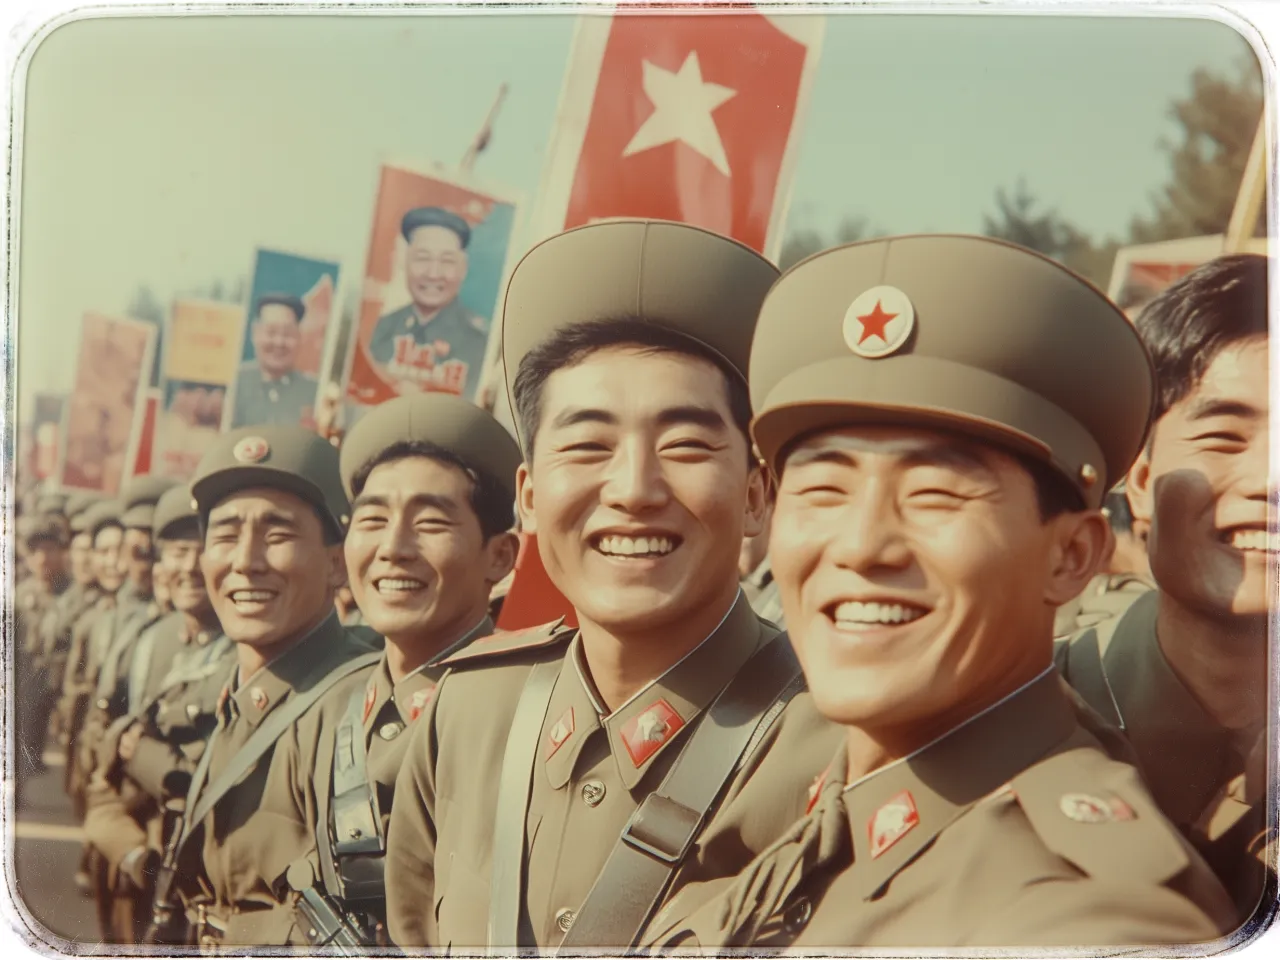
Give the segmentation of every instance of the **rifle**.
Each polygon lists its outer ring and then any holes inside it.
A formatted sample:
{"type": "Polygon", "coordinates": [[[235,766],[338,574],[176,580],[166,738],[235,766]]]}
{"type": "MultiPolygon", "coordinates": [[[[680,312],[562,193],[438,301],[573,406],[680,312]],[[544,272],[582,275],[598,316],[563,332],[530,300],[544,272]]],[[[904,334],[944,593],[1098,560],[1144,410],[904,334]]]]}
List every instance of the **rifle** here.
{"type": "Polygon", "coordinates": [[[366,956],[369,948],[378,946],[377,941],[366,933],[359,920],[331,898],[316,888],[314,872],[307,861],[297,861],[288,869],[287,883],[297,896],[294,906],[299,926],[309,945],[328,947],[340,956],[366,956]]]}
{"type": "Polygon", "coordinates": [[[157,875],[153,897],[152,918],[142,943],[156,945],[182,945],[188,942],[186,917],[182,904],[175,894],[178,849],[181,838],[185,811],[185,790],[178,781],[184,776],[189,780],[189,776],[174,770],[166,780],[166,796],[162,809],[162,836],[164,840],[164,855],[157,875]]]}

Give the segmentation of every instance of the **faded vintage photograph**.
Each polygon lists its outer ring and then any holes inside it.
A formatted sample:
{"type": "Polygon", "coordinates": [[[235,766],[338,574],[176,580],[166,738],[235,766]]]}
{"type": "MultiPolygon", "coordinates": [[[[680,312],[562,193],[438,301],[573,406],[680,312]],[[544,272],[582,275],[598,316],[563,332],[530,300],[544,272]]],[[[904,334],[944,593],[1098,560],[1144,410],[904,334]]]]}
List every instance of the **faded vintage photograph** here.
{"type": "Polygon", "coordinates": [[[739,4],[340,8],[96,9],[26,23],[12,60],[11,301],[5,556],[4,918],[16,948],[52,955],[707,955],[1202,956],[1275,943],[1277,832],[1273,616],[1280,531],[1270,445],[1274,58],[1245,12],[1175,3],[896,9],[739,4]]]}

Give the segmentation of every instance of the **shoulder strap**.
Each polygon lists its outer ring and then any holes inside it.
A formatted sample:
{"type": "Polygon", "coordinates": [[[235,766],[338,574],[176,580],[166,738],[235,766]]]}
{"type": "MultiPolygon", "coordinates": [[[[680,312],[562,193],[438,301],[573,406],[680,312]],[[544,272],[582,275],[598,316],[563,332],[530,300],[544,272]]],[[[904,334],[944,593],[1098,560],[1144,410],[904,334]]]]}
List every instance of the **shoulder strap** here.
{"type": "Polygon", "coordinates": [[[354,672],[377,661],[381,653],[370,653],[342,663],[305,692],[294,695],[283,706],[272,712],[238,752],[234,754],[226,768],[207,791],[202,792],[217,733],[208,741],[199,767],[193,776],[186,809],[191,810],[192,800],[199,799],[194,811],[186,820],[179,848],[184,844],[195,827],[201,823],[217,803],[258,761],[275,743],[283,733],[334,685],[354,672]]]}
{"type": "Polygon", "coordinates": [[[718,696],[685,745],[660,787],[646,797],[625,827],[559,949],[607,951],[632,947],[667,891],[668,885],[696,840],[710,810],[722,793],[734,771],[757,744],[793,696],[804,686],[804,679],[787,635],[779,633],[758,650],[718,696]]]}
{"type": "Polygon", "coordinates": [[[532,669],[525,683],[510,726],[499,784],[492,851],[491,890],[488,924],[488,945],[514,950],[519,944],[519,924],[523,894],[523,869],[527,810],[538,746],[561,660],[538,662],[532,669]]]}

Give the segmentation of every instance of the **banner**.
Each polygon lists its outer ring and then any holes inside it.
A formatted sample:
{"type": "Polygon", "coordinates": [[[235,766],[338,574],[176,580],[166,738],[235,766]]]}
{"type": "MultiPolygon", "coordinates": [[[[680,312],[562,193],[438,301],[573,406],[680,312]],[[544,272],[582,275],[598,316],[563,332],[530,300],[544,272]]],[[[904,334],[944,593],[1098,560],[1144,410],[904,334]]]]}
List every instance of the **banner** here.
{"type": "Polygon", "coordinates": [[[314,430],[316,403],[326,338],[335,309],[335,295],[340,269],[337,262],[260,249],[256,253],[248,310],[237,374],[232,383],[225,411],[227,428],[266,423],[299,423],[314,430]]]}
{"type": "Polygon", "coordinates": [[[190,478],[207,446],[220,431],[228,389],[238,365],[244,320],[244,309],[240,305],[209,301],[179,300],[173,304],[166,335],[160,401],[156,422],[151,473],[179,479],[190,478]]]}
{"type": "Polygon", "coordinates": [[[730,236],[773,258],[780,247],[799,133],[819,55],[824,22],[822,17],[760,14],[753,12],[661,15],[618,10],[613,17],[580,16],[534,224],[536,239],[597,219],[636,216],[687,222],[730,236]]]}
{"type": "Polygon", "coordinates": [[[64,489],[98,492],[110,497],[118,494],[136,449],[155,346],[156,330],[152,324],[130,319],[119,319],[89,312],[83,316],[72,387],[67,401],[63,427],[58,486],[64,489]]]}
{"type": "Polygon", "coordinates": [[[42,393],[34,395],[34,410],[30,428],[30,438],[31,446],[29,463],[34,477],[40,480],[56,476],[58,464],[58,444],[64,404],[63,399],[60,395],[42,393]]]}
{"type": "Polygon", "coordinates": [[[160,396],[160,391],[156,389],[149,389],[146,396],[142,420],[132,473],[135,476],[151,474],[155,432],[160,396]]]}
{"type": "Polygon", "coordinates": [[[517,202],[442,178],[387,164],[381,168],[359,317],[354,333],[346,397],[359,406],[373,406],[401,394],[420,391],[449,392],[473,400],[482,375],[490,332],[505,277],[517,202]]]}

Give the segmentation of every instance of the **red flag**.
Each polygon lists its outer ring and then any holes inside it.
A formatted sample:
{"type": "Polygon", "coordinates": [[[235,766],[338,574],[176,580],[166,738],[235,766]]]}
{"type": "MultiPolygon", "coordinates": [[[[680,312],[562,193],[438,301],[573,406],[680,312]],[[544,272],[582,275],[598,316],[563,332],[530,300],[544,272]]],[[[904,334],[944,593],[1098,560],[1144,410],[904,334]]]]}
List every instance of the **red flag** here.
{"type": "Polygon", "coordinates": [[[160,394],[159,390],[151,389],[147,394],[140,433],[132,472],[133,476],[146,475],[151,472],[156,421],[160,394]]]}

